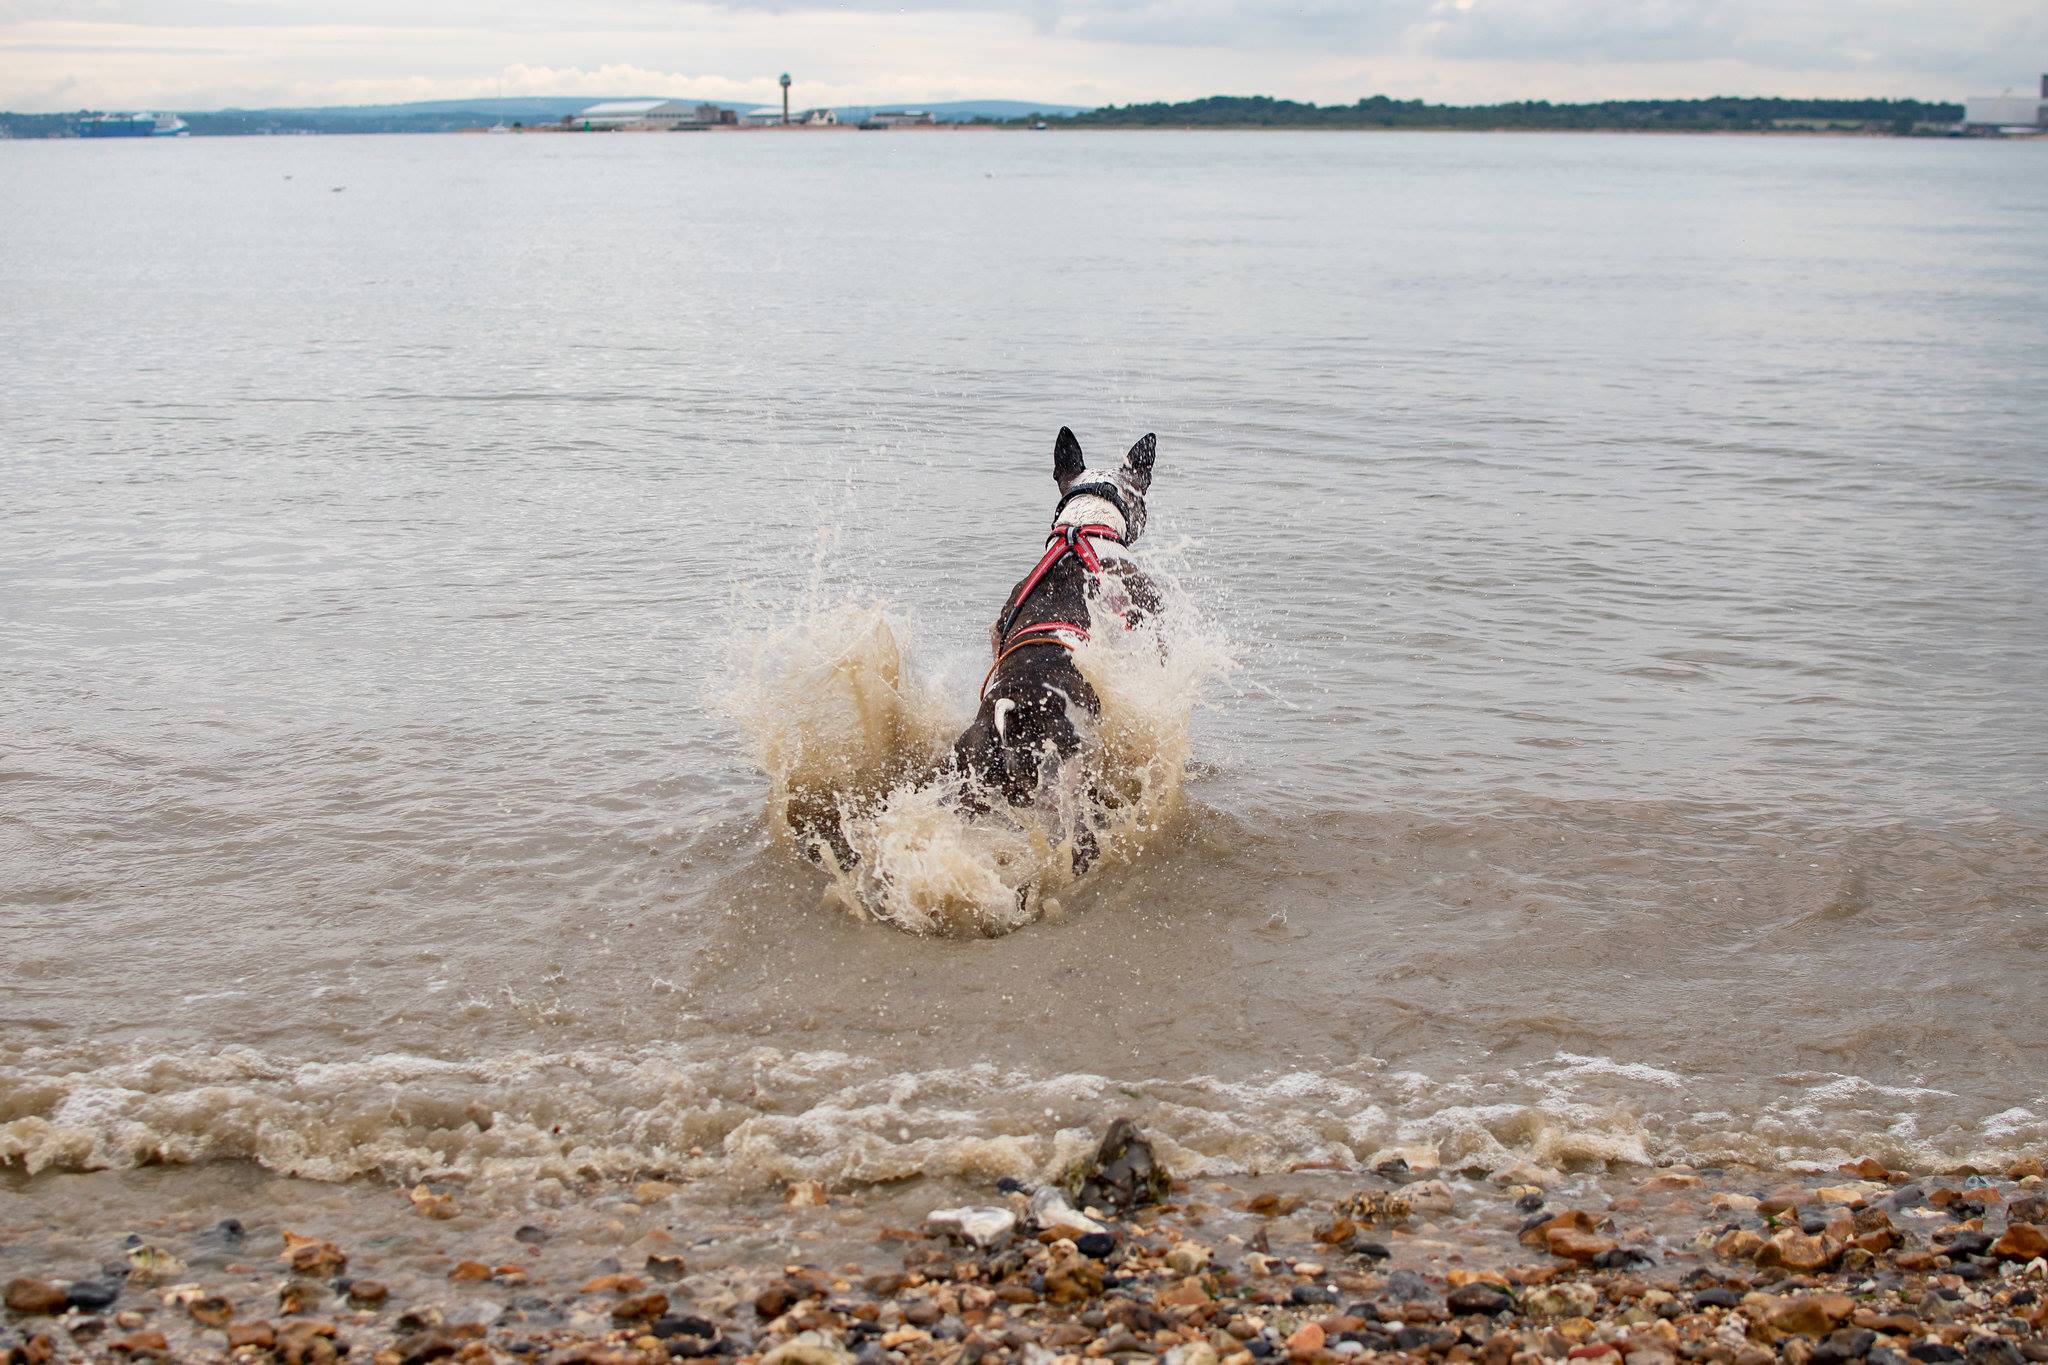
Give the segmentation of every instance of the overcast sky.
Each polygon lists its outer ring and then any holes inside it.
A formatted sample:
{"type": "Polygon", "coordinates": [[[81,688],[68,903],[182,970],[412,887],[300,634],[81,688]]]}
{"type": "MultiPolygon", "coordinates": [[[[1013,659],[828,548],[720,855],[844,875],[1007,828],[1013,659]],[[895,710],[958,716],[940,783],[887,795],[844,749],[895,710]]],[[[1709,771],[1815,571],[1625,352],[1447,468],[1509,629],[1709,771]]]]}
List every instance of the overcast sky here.
{"type": "Polygon", "coordinates": [[[1371,93],[1454,102],[1728,94],[1956,96],[2033,88],[2048,60],[2048,0],[951,0],[850,0],[147,0],[0,0],[0,108],[50,111],[107,106],[179,109],[379,102],[502,94],[674,95],[773,103],[777,73],[792,71],[798,106],[982,97],[1084,104],[1251,93],[1342,103],[1371,93]]]}

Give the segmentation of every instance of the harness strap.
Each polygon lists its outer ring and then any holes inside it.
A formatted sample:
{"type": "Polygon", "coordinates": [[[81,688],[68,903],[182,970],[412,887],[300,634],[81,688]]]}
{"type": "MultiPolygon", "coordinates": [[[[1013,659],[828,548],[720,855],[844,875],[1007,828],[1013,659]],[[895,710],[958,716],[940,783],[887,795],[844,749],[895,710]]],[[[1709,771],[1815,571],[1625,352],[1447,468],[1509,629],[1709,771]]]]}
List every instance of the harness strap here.
{"type": "Polygon", "coordinates": [[[1046,623],[1026,628],[998,654],[985,675],[979,694],[984,700],[998,669],[1011,656],[1027,648],[1038,646],[1056,646],[1071,653],[1076,645],[1066,637],[1065,632],[1078,632],[1083,639],[1087,638],[1086,631],[1067,623],[1046,623]]]}
{"type": "Polygon", "coordinates": [[[1076,556],[1091,574],[1098,576],[1103,572],[1100,558],[1091,541],[1104,538],[1120,545],[1124,542],[1115,528],[1099,523],[1055,528],[1050,534],[1048,547],[1042,558],[1018,588],[1006,610],[998,639],[1007,641],[1016,618],[1025,603],[1055,565],[1069,554],[1076,556]]]}

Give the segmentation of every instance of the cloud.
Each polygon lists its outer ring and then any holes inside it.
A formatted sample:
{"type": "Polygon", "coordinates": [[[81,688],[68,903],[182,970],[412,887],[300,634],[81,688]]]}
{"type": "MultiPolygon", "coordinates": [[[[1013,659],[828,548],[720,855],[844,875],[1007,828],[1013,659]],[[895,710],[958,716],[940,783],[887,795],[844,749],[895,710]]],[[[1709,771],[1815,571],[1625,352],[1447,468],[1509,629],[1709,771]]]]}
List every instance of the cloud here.
{"type": "Polygon", "coordinates": [[[181,108],[465,97],[507,92],[676,94],[773,103],[777,72],[792,70],[804,103],[871,103],[984,96],[1085,104],[1251,92],[1343,103],[1371,93],[1461,101],[1748,94],[1953,96],[2033,82],[2039,53],[2048,53],[2048,4],[2018,0],[0,0],[0,108],[51,109],[91,104],[181,108]]]}

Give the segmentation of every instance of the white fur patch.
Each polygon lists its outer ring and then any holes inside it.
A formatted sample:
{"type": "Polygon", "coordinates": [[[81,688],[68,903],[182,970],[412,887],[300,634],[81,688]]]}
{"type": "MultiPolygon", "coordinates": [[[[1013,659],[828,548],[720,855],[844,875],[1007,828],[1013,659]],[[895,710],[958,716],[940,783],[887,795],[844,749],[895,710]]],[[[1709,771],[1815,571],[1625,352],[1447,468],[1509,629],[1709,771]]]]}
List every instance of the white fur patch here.
{"type": "MultiPolygon", "coordinates": [[[[1097,524],[1111,526],[1121,536],[1128,536],[1128,526],[1122,513],[1109,500],[1093,494],[1083,494],[1068,501],[1053,523],[1054,530],[1065,526],[1097,524]]],[[[1109,477],[1088,470],[1076,482],[1112,482],[1109,477]]]]}
{"type": "Polygon", "coordinates": [[[1007,742],[1006,726],[1009,712],[1015,708],[1017,704],[1014,700],[1005,698],[997,700],[992,708],[994,724],[1000,741],[1007,742]]]}

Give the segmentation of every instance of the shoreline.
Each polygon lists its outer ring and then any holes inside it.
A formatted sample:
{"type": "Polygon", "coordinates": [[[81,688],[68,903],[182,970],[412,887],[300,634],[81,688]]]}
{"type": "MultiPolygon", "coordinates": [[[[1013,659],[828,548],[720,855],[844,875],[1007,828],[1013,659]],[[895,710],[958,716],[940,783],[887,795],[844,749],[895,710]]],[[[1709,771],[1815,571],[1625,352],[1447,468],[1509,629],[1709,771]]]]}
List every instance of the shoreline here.
{"type": "MultiPolygon", "coordinates": [[[[861,130],[857,125],[713,128],[685,130],[649,129],[584,130],[545,124],[506,129],[505,136],[537,135],[585,137],[695,135],[708,136],[834,134],[865,132],[872,135],[1061,132],[1071,134],[1116,133],[1204,133],[1358,135],[1480,135],[1533,136],[1548,135],[1674,138],[1797,138],[1976,143],[2048,143],[2048,132],[1976,134],[1953,132],[1896,133],[1882,130],[1835,128],[1732,129],[1400,126],[1339,126],[1152,124],[1059,126],[1035,129],[1027,125],[957,123],[861,130]]],[[[162,141],[362,137],[372,138],[469,137],[494,134],[493,128],[475,127],[415,132],[319,131],[203,133],[162,141]]],[[[104,140],[72,137],[0,137],[0,142],[88,142],[104,140]]]]}
{"type": "Polygon", "coordinates": [[[737,1203],[693,1201],[690,1187],[655,1180],[524,1210],[469,1208],[462,1182],[288,1188],[222,1219],[111,1223],[62,1254],[9,1214],[0,1225],[7,1304],[0,1354],[6,1361],[127,1360],[636,1362],[715,1357],[742,1365],[1048,1365],[1114,1358],[1128,1365],[1338,1365],[1363,1359],[1626,1364],[2009,1365],[2048,1360],[2048,1188],[2038,1156],[1993,1173],[1936,1176],[1889,1170],[1868,1157],[1834,1172],[1671,1168],[1565,1176],[1532,1168],[1479,1178],[1396,1157],[1372,1171],[1303,1168],[1267,1178],[1168,1180],[1136,1133],[1123,1124],[1057,1187],[916,1180],[904,1188],[833,1192],[808,1181],[737,1203]],[[382,1224],[343,1226],[335,1211],[362,1195],[383,1201],[382,1224]]]}

